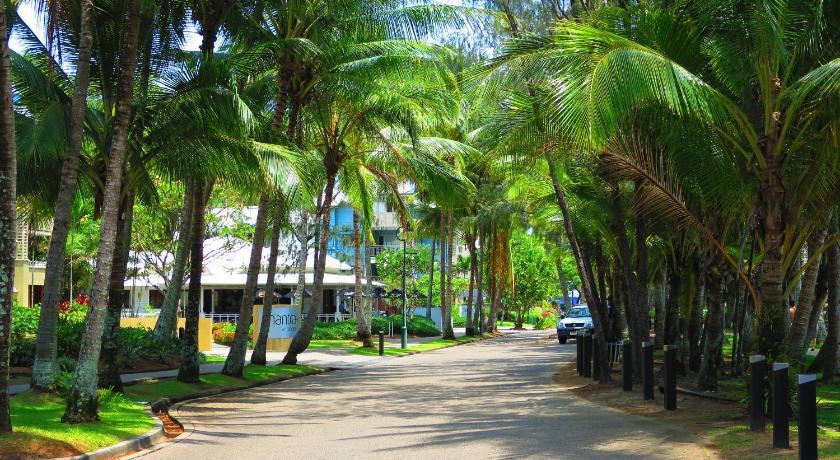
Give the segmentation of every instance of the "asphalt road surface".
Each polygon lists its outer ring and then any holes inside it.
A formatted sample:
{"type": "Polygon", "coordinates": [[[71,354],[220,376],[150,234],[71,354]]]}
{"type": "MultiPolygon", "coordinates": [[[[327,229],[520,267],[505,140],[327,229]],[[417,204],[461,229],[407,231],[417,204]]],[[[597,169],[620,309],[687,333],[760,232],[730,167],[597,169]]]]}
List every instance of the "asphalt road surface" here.
{"type": "Polygon", "coordinates": [[[525,458],[616,459],[691,459],[714,458],[693,435],[654,420],[601,407],[575,397],[552,384],[551,376],[562,362],[574,358],[574,345],[559,345],[544,334],[523,332],[492,340],[414,355],[355,369],[338,371],[200,400],[183,405],[173,415],[185,425],[185,434],[155,450],[137,455],[144,460],[159,459],[359,459],[376,458],[399,459],[525,458]]]}

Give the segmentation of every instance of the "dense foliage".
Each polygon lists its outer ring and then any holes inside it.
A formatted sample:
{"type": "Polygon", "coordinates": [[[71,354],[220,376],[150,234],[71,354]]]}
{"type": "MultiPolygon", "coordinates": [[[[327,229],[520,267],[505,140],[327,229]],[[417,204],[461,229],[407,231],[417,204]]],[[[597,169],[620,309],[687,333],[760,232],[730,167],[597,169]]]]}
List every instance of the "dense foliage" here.
{"type": "MultiPolygon", "coordinates": [[[[317,322],[315,331],[313,335],[313,339],[325,340],[346,340],[353,339],[356,334],[356,319],[350,319],[345,321],[335,322],[317,322]]],[[[420,337],[430,337],[440,335],[440,330],[438,330],[433,321],[421,316],[409,317],[408,326],[408,331],[409,335],[420,337]]],[[[371,321],[371,331],[374,335],[383,330],[386,334],[391,330],[398,335],[402,325],[402,315],[393,315],[385,317],[373,317],[371,321]]]]}
{"type": "MultiPolygon", "coordinates": [[[[150,329],[136,327],[119,328],[118,342],[119,350],[119,368],[130,369],[142,360],[146,360],[163,365],[177,365],[180,352],[180,342],[175,338],[160,342],[152,339],[150,329]]],[[[86,299],[83,295],[70,302],[65,302],[60,310],[57,334],[58,346],[61,368],[66,371],[72,371],[78,356],[84,329],[84,322],[87,311],[86,299]]],[[[15,304],[13,314],[12,341],[11,366],[32,367],[35,355],[35,334],[38,328],[40,311],[40,306],[28,307],[15,304]]]]}

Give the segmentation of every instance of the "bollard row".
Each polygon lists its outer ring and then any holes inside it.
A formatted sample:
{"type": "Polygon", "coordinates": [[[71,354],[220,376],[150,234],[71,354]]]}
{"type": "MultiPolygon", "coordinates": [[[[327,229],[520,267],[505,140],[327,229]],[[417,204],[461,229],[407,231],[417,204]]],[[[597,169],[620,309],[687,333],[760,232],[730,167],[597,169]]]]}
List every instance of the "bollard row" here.
{"type": "MultiPolygon", "coordinates": [[[[814,460],[818,458],[816,403],[816,374],[798,374],[798,438],[799,458],[805,460],[814,460]]],[[[789,431],[789,424],[791,416],[789,378],[789,363],[775,362],[772,367],[771,375],[772,387],[772,398],[773,448],[790,448],[789,431]]],[[[750,427],[752,431],[764,431],[766,422],[767,371],[768,373],[766,358],[762,355],[752,355],[750,359],[750,427]]]]}

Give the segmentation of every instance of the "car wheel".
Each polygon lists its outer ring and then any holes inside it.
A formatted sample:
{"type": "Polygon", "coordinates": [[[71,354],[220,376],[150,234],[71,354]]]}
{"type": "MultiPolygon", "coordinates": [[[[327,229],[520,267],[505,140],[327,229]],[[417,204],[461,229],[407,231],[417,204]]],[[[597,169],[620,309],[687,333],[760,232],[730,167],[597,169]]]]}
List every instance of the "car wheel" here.
{"type": "Polygon", "coordinates": [[[566,344],[568,339],[568,337],[559,337],[558,335],[558,340],[560,344],[566,344]]]}

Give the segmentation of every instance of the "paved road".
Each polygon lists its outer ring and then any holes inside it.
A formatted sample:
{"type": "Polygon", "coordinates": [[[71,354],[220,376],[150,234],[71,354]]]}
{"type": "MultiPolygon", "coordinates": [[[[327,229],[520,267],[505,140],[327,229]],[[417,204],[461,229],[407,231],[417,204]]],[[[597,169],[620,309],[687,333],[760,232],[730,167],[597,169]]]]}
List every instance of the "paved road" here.
{"type": "Polygon", "coordinates": [[[693,459],[713,458],[692,435],[655,421],[596,406],[564,392],[552,384],[551,375],[562,361],[572,359],[574,345],[559,345],[538,333],[520,333],[504,338],[409,356],[355,369],[339,371],[193,402],[181,407],[175,416],[185,424],[186,433],[158,450],[139,455],[144,459],[243,459],[490,458],[518,459],[525,458],[693,459]]]}

